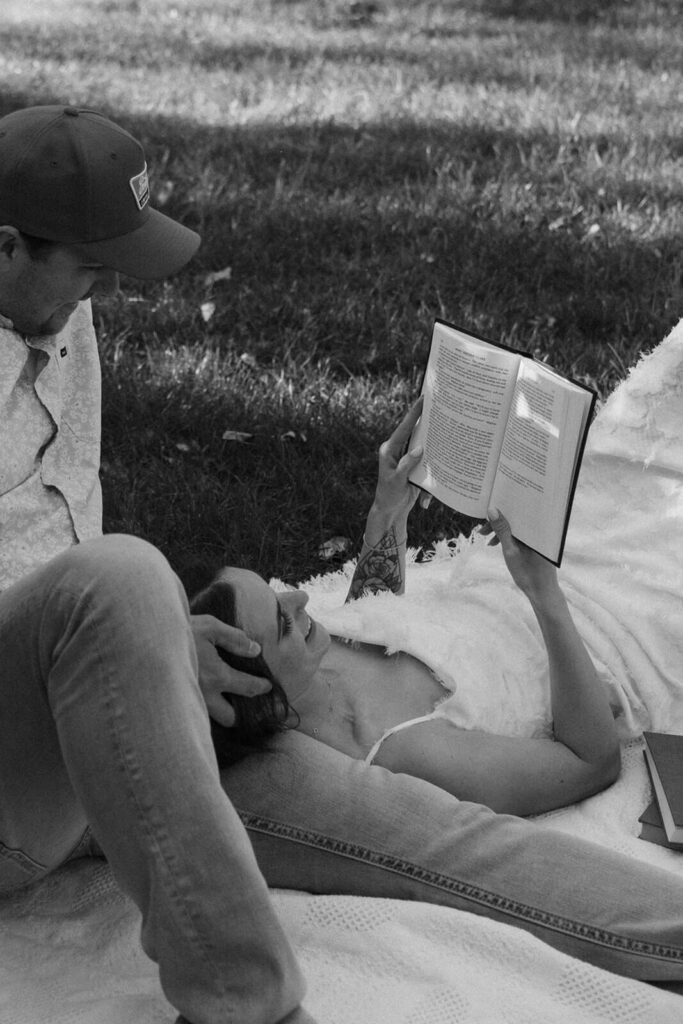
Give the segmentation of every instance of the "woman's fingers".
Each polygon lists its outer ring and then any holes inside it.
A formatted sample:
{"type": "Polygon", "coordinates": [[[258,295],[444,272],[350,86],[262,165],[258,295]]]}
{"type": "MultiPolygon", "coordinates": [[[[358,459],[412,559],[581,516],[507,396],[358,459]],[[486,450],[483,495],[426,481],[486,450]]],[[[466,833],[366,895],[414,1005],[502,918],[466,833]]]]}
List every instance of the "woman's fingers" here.
{"type": "Polygon", "coordinates": [[[419,462],[422,457],[424,449],[422,445],[417,445],[403,455],[398,462],[397,466],[397,470],[410,472],[419,462]]]}
{"type": "Polygon", "coordinates": [[[498,538],[502,540],[504,537],[511,536],[511,532],[509,524],[507,520],[497,508],[491,507],[487,511],[488,523],[498,538]]]}
{"type": "Polygon", "coordinates": [[[487,513],[487,520],[480,527],[480,532],[484,535],[493,535],[489,543],[492,547],[498,544],[508,545],[512,540],[512,536],[510,526],[507,520],[497,508],[491,507],[487,513]]]}
{"type": "Polygon", "coordinates": [[[398,458],[403,451],[411,436],[415,426],[421,414],[423,405],[423,396],[420,396],[417,401],[413,404],[401,421],[390,437],[387,443],[398,458]]]}

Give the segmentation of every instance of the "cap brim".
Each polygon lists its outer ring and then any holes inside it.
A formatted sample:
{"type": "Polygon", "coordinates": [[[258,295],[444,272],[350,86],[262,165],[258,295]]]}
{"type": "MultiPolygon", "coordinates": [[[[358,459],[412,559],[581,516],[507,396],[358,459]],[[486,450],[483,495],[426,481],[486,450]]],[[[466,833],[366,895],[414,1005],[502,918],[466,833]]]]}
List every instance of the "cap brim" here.
{"type": "Polygon", "coordinates": [[[198,234],[156,210],[150,208],[144,225],[132,232],[112,239],[78,244],[78,248],[90,258],[122,274],[141,279],[162,279],[179,271],[196,253],[201,240],[198,234]]]}

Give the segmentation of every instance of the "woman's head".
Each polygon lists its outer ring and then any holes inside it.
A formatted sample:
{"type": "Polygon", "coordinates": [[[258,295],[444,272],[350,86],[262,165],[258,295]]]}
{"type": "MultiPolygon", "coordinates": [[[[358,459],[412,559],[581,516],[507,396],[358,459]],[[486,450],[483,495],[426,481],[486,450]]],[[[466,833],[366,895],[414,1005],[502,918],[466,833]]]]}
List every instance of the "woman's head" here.
{"type": "Polygon", "coordinates": [[[212,583],[193,598],[191,608],[193,614],[210,614],[229,624],[241,628],[261,645],[261,654],[255,658],[239,657],[217,646],[218,653],[231,666],[246,673],[264,676],[272,682],[272,690],[262,696],[248,697],[226,694],[236,713],[236,725],[228,730],[212,722],[213,739],[220,756],[219,744],[229,748],[229,755],[223,762],[236,760],[235,745],[262,746],[266,738],[283,728],[292,714],[291,705],[310,683],[330,643],[329,635],[323,627],[313,621],[304,610],[308,596],[300,591],[277,593],[257,574],[245,569],[227,568],[220,571],[212,583]]]}

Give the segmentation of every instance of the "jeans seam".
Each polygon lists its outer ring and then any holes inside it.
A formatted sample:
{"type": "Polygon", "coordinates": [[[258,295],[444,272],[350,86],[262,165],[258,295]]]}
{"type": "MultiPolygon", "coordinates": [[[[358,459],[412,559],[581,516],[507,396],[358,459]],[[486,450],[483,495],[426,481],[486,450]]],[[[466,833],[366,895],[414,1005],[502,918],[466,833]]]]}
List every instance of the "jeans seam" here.
{"type": "Polygon", "coordinates": [[[366,863],[370,866],[386,870],[437,889],[442,889],[480,906],[491,909],[569,937],[584,940],[605,948],[664,961],[683,961],[683,947],[625,937],[609,930],[548,912],[472,884],[424,867],[396,856],[260,816],[237,809],[241,819],[248,830],[277,837],[366,863]]]}
{"type": "Polygon", "coordinates": [[[0,857],[15,863],[34,876],[46,873],[48,870],[47,866],[36,860],[26,853],[20,848],[16,847],[12,847],[0,842],[0,857]]]}
{"type": "MultiPolygon", "coordinates": [[[[214,950],[206,943],[196,925],[193,912],[188,903],[187,893],[172,864],[175,854],[170,858],[164,847],[168,845],[168,835],[161,821],[153,827],[138,799],[133,782],[135,776],[140,777],[140,766],[134,751],[130,749],[125,737],[125,729],[120,729],[124,711],[115,709],[111,683],[104,688],[104,701],[110,726],[115,755],[122,770],[127,793],[132,802],[142,832],[147,838],[151,851],[155,851],[170,886],[168,893],[169,900],[174,904],[189,932],[193,937],[198,949],[199,955],[207,962],[214,963],[214,975],[221,985],[220,972],[215,965],[214,950]]],[[[98,651],[97,655],[101,668],[101,679],[110,679],[98,651]]],[[[123,695],[118,693],[119,704],[123,704],[123,695]]],[[[223,999],[228,996],[223,985],[223,999]]]]}

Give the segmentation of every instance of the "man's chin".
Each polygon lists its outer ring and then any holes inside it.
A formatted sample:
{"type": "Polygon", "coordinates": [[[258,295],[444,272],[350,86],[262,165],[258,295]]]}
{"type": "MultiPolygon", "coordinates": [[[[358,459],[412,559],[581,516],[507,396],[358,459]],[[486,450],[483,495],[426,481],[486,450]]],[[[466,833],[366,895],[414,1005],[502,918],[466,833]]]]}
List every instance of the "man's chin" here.
{"type": "Polygon", "coordinates": [[[37,337],[45,337],[60,333],[66,326],[71,317],[77,308],[79,304],[72,304],[66,307],[62,307],[51,316],[48,320],[29,329],[24,331],[27,335],[37,337]]]}

